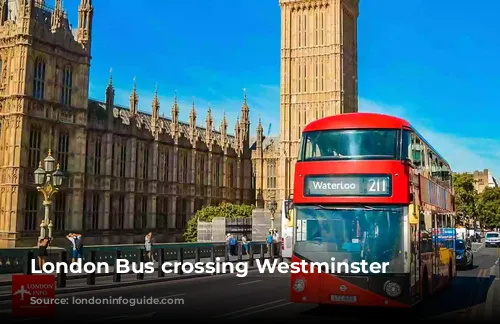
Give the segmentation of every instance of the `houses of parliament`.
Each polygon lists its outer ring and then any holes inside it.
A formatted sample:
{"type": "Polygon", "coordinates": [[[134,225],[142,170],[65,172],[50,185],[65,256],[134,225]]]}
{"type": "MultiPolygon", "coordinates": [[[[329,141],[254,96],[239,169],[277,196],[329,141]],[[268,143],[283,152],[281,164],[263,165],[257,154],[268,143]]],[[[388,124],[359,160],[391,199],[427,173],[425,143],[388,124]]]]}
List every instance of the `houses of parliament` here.
{"type": "Polygon", "coordinates": [[[249,138],[249,107],[243,94],[241,112],[232,137],[229,133],[225,116],[219,125],[215,125],[209,107],[204,128],[199,127],[195,105],[191,107],[189,123],[178,120],[179,108],[176,98],[172,104],[170,119],[161,116],[157,92],[149,109],[139,109],[139,99],[135,85],[131,85],[129,107],[115,105],[112,78],[105,90],[105,102],[90,100],[88,95],[93,11],[92,0],[81,0],[78,11],[78,26],[75,36],[60,0],[51,8],[42,0],[1,0],[0,54],[0,247],[31,246],[36,244],[44,211],[43,198],[34,185],[34,171],[50,150],[65,175],[64,186],[54,195],[50,218],[53,224],[55,239],[62,238],[70,231],[86,233],[86,244],[131,243],[142,239],[148,231],[154,230],[158,242],[180,241],[187,221],[198,209],[224,201],[238,203],[254,203],[255,191],[252,187],[251,158],[249,138]]]}
{"type": "Polygon", "coordinates": [[[64,186],[54,197],[50,210],[55,239],[63,239],[68,232],[84,232],[86,244],[110,244],[142,242],[146,232],[154,231],[157,242],[181,241],[188,219],[204,206],[227,202],[263,205],[266,201],[283,199],[292,194],[294,164],[298,153],[301,130],[310,121],[329,115],[357,111],[357,59],[356,28],[359,0],[279,0],[282,14],[281,19],[280,138],[264,137],[262,125],[258,123],[256,137],[250,138],[249,107],[244,93],[240,113],[233,135],[229,134],[225,116],[217,126],[208,107],[204,128],[199,126],[194,102],[190,110],[189,122],[183,122],[178,119],[180,108],[174,98],[169,119],[160,114],[160,104],[157,92],[152,103],[139,104],[139,96],[133,82],[128,107],[115,105],[113,83],[111,74],[103,102],[89,99],[89,70],[91,58],[93,7],[92,0],[80,0],[76,33],[72,29],[61,0],[54,0],[55,6],[49,7],[44,0],[0,0],[0,247],[34,246],[44,212],[43,200],[34,183],[34,171],[50,151],[65,174],[64,186]]]}

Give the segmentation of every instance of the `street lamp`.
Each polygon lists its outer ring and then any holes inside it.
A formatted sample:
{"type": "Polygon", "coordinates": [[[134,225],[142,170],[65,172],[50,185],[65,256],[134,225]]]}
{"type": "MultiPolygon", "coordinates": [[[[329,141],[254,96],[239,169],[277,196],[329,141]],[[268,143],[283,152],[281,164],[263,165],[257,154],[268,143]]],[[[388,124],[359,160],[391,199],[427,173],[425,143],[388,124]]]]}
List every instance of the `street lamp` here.
{"type": "Polygon", "coordinates": [[[56,162],[49,149],[48,155],[44,160],[44,169],[42,165],[42,161],[40,161],[38,169],[34,173],[37,190],[42,193],[44,198],[43,203],[45,211],[44,218],[40,225],[40,238],[42,239],[46,237],[52,238],[53,225],[49,218],[50,210],[50,206],[52,202],[52,196],[58,191],[62,184],[63,178],[63,174],[58,163],[56,167],[56,162]]]}
{"type": "Polygon", "coordinates": [[[268,202],[268,208],[271,213],[271,227],[273,231],[274,229],[274,225],[275,217],[274,217],[277,207],[277,202],[274,200],[272,200],[268,202]]]}

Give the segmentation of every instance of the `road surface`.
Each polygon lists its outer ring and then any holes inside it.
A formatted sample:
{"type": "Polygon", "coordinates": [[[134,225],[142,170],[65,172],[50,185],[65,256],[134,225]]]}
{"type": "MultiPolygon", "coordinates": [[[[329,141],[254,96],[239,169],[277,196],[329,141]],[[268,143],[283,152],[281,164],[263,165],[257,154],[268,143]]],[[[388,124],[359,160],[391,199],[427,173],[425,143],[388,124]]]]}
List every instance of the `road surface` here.
{"type": "MultiPolygon", "coordinates": [[[[259,319],[288,320],[296,319],[313,320],[382,319],[409,318],[442,318],[458,320],[481,320],[491,307],[486,301],[486,295],[494,279],[489,276],[494,267],[497,259],[497,249],[489,248],[481,248],[475,254],[474,260],[475,264],[474,269],[459,272],[452,288],[435,297],[428,303],[413,310],[376,310],[368,309],[360,312],[358,308],[343,307],[323,308],[309,304],[294,304],[289,302],[289,276],[285,275],[250,273],[246,278],[239,278],[234,275],[225,275],[160,283],[101,291],[84,292],[58,296],[58,298],[68,298],[69,305],[56,305],[56,317],[84,320],[86,323],[115,322],[144,319],[180,319],[255,320],[259,319]],[[106,305],[74,305],[73,297],[79,300],[114,298],[122,298],[122,304],[106,305]],[[158,305],[144,304],[132,306],[123,304],[123,300],[139,301],[152,297],[162,301],[166,304],[158,305]]],[[[0,303],[0,315],[8,317],[10,302],[0,303]]],[[[33,322],[38,319],[21,319],[25,322],[33,322]]]]}

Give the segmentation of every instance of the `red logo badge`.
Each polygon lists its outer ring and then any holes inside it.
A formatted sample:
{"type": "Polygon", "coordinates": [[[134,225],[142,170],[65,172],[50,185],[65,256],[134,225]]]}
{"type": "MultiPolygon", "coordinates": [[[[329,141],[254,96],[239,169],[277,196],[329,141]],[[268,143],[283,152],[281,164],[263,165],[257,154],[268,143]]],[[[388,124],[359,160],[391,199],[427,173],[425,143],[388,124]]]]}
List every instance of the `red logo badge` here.
{"type": "Polygon", "coordinates": [[[31,317],[52,317],[54,314],[55,305],[54,301],[55,297],[55,280],[53,275],[12,275],[12,316],[31,317]]]}

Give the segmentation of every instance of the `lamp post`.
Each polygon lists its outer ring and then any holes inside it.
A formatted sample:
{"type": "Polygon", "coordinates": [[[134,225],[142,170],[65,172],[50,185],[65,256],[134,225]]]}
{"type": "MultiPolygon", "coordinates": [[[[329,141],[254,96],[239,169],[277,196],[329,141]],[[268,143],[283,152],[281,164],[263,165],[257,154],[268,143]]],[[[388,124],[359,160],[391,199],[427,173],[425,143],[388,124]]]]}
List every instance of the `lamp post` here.
{"type": "Polygon", "coordinates": [[[52,198],[55,193],[58,192],[63,180],[63,174],[60,169],[60,165],[56,163],[55,159],[52,157],[51,150],[49,150],[48,155],[44,160],[44,164],[42,167],[42,161],[40,161],[38,169],[34,173],[37,190],[42,193],[44,198],[43,203],[45,211],[43,220],[40,225],[40,238],[48,237],[52,238],[53,225],[49,218],[50,212],[50,206],[52,202],[52,198]]]}
{"type": "Polygon", "coordinates": [[[277,203],[274,199],[268,202],[268,208],[271,213],[271,227],[273,231],[274,229],[275,214],[277,207],[277,203]]]}

